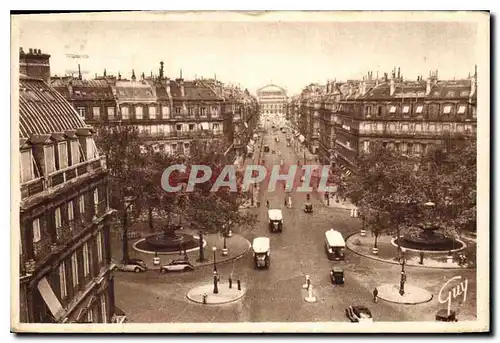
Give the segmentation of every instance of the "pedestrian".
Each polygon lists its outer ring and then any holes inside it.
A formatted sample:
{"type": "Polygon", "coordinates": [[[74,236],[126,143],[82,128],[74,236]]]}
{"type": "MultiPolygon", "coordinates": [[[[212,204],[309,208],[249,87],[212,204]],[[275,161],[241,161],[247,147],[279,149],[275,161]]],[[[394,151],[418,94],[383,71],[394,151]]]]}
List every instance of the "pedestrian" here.
{"type": "Polygon", "coordinates": [[[269,207],[269,200],[266,200],[266,205],[268,209],[269,207]]]}
{"type": "Polygon", "coordinates": [[[284,201],[284,205],[286,208],[287,204],[287,198],[285,195],[284,201]]]}
{"type": "Polygon", "coordinates": [[[373,291],[373,302],[376,303],[377,303],[378,297],[378,289],[375,287],[373,291]]]}

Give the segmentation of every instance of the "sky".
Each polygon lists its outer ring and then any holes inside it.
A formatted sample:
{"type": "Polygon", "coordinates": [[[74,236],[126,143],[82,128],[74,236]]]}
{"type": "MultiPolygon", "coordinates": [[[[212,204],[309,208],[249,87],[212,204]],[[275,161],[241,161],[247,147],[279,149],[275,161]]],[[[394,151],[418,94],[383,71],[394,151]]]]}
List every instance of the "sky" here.
{"type": "Polygon", "coordinates": [[[421,74],[426,77],[431,69],[438,69],[441,79],[465,78],[478,62],[477,23],[469,21],[359,21],[318,21],[312,20],[258,21],[226,20],[222,17],[217,20],[174,20],[158,18],[154,20],[132,20],[126,17],[110,20],[103,18],[53,17],[49,20],[36,17],[26,17],[18,22],[19,44],[26,51],[30,48],[37,48],[51,55],[51,73],[59,76],[76,70],[79,62],[86,78],[93,78],[95,73],[101,75],[106,67],[108,75],[121,73],[122,77],[130,78],[133,68],[138,77],[143,71],[147,76],[152,72],[157,75],[160,61],[164,62],[165,74],[172,78],[178,77],[181,69],[185,80],[197,77],[211,78],[215,76],[223,82],[237,84],[253,92],[271,82],[287,89],[289,95],[297,94],[308,84],[318,82],[324,84],[327,79],[359,79],[369,71],[381,76],[395,67],[400,67],[404,78],[414,79],[421,74]],[[68,58],[65,54],[80,54],[89,56],[80,60],[68,58]]]}

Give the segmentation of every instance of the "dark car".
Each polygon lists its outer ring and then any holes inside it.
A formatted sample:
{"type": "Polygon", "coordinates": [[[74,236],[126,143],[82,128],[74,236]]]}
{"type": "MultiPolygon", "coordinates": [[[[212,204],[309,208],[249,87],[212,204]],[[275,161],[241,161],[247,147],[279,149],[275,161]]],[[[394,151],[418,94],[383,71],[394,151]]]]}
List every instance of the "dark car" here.
{"type": "Polygon", "coordinates": [[[361,323],[366,322],[373,322],[373,320],[371,312],[367,307],[363,306],[349,306],[349,307],[345,309],[346,315],[351,322],[357,322],[361,323]]]}
{"type": "Polygon", "coordinates": [[[160,271],[161,273],[165,273],[173,271],[192,271],[194,270],[194,266],[188,261],[184,259],[180,260],[174,260],[169,263],[165,265],[161,266],[160,271]]]}
{"type": "Polygon", "coordinates": [[[331,281],[333,284],[337,284],[339,285],[344,284],[345,280],[344,275],[344,270],[341,268],[337,267],[333,267],[330,271],[330,277],[331,281]]]}
{"type": "Polygon", "coordinates": [[[307,213],[313,213],[313,207],[311,203],[307,202],[306,204],[305,202],[304,208],[304,212],[307,213]]]}
{"type": "Polygon", "coordinates": [[[447,309],[440,309],[436,314],[436,321],[451,322],[457,322],[458,320],[456,317],[456,312],[451,310],[449,314],[447,309]]]}

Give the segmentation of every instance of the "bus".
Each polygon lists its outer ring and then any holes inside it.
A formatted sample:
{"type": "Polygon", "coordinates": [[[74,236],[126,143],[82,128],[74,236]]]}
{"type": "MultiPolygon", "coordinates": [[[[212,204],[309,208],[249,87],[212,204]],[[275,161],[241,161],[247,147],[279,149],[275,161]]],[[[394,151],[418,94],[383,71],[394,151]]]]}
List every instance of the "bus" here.
{"type": "Polygon", "coordinates": [[[327,256],[329,260],[344,260],[345,258],[344,249],[345,251],[345,240],[340,232],[333,229],[331,229],[325,232],[325,249],[327,256]]]}

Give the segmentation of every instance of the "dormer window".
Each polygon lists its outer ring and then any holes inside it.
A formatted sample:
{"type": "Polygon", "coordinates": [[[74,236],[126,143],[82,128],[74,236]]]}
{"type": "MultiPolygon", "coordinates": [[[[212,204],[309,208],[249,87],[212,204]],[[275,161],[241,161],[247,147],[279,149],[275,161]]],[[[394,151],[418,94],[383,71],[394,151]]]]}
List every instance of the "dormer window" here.
{"type": "Polygon", "coordinates": [[[122,119],[127,120],[129,119],[129,108],[126,106],[122,106],[121,109],[121,113],[122,119]]]}
{"type": "Polygon", "coordinates": [[[180,107],[176,107],[175,110],[175,114],[180,114],[181,112],[181,108],[180,107]]]}
{"type": "Polygon", "coordinates": [[[113,107],[108,107],[107,110],[108,120],[114,120],[115,118],[115,108],[113,107]]]}
{"type": "Polygon", "coordinates": [[[203,116],[207,116],[207,111],[206,107],[201,107],[200,110],[200,115],[203,116]]]}
{"type": "Polygon", "coordinates": [[[100,118],[100,107],[93,107],[93,119],[95,120],[99,120],[100,118]]]}
{"type": "Polygon", "coordinates": [[[45,169],[45,173],[46,175],[50,174],[56,170],[55,163],[55,158],[54,147],[53,145],[49,145],[44,147],[44,153],[45,169]]]}
{"type": "Polygon", "coordinates": [[[408,114],[409,112],[410,107],[408,106],[403,106],[402,112],[405,114],[408,114]]]}
{"type": "Polygon", "coordinates": [[[152,119],[156,119],[156,107],[154,106],[150,106],[149,109],[149,118],[152,119]]]}
{"type": "Polygon", "coordinates": [[[423,110],[423,105],[418,105],[416,108],[415,112],[418,114],[421,114],[423,110]]]}
{"type": "Polygon", "coordinates": [[[458,114],[464,114],[466,109],[466,106],[464,105],[460,105],[458,109],[458,114]]]}
{"type": "Polygon", "coordinates": [[[32,154],[31,150],[21,151],[20,166],[21,183],[29,181],[33,179],[34,177],[34,170],[32,154]]]}
{"type": "Polygon", "coordinates": [[[97,147],[96,149],[95,143],[92,137],[87,137],[86,140],[86,145],[87,161],[89,161],[95,159],[97,156],[97,147]]]}
{"type": "Polygon", "coordinates": [[[445,107],[444,105],[443,112],[443,113],[448,114],[451,112],[451,105],[446,105],[445,107]]]}
{"type": "Polygon", "coordinates": [[[58,145],[58,153],[59,169],[64,169],[68,167],[68,150],[67,143],[65,142],[60,142],[58,145]]]}
{"type": "Polygon", "coordinates": [[[162,117],[163,119],[167,119],[170,113],[169,108],[168,106],[163,106],[162,109],[162,117]]]}
{"type": "Polygon", "coordinates": [[[71,150],[71,165],[73,166],[81,162],[80,144],[79,144],[78,140],[72,140],[70,144],[71,150]]]}
{"type": "Polygon", "coordinates": [[[77,109],[77,110],[79,114],[79,116],[83,119],[85,119],[85,109],[84,107],[80,107],[78,108],[77,109]]]}
{"type": "Polygon", "coordinates": [[[370,106],[366,107],[366,116],[369,117],[371,116],[371,112],[372,108],[373,107],[370,106]]]}
{"type": "Polygon", "coordinates": [[[396,112],[396,106],[391,106],[389,112],[392,114],[396,112]]]}

